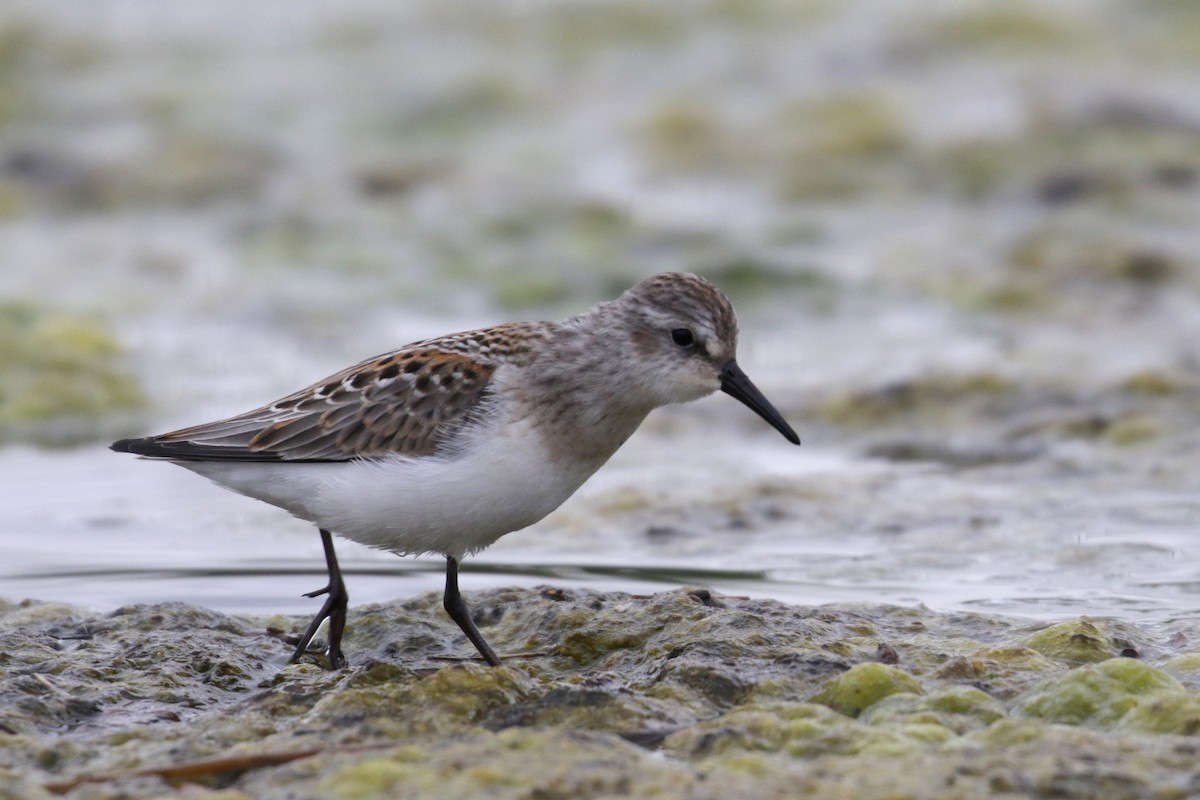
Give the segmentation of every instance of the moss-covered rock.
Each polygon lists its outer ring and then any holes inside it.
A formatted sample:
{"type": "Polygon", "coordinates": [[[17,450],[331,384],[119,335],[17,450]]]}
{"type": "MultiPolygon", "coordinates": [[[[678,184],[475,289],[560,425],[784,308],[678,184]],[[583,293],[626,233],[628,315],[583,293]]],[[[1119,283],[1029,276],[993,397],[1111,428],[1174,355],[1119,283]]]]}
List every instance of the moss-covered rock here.
{"type": "Polygon", "coordinates": [[[1018,699],[1015,710],[1020,714],[1063,724],[1111,727],[1123,721],[1127,714],[1144,702],[1163,704],[1170,696],[1177,702],[1189,697],[1180,683],[1163,671],[1134,659],[1120,658],[1080,667],[1062,675],[1050,678],[1018,699]]]}
{"type": "MultiPolygon", "coordinates": [[[[492,669],[475,662],[436,594],[351,609],[345,648],[353,666],[334,672],[312,663],[289,664],[290,634],[304,629],[307,619],[232,617],[182,604],[125,607],[105,616],[59,604],[0,602],[0,777],[14,775],[9,797],[42,799],[47,792],[74,792],[73,796],[182,797],[205,791],[264,798],[296,796],[388,797],[404,791],[431,797],[725,796],[750,791],[759,796],[949,797],[944,786],[974,797],[1003,797],[1019,789],[1070,798],[1167,796],[1191,777],[1200,741],[1179,739],[1200,732],[1200,694],[1153,665],[1129,657],[1083,662],[1071,646],[1049,657],[1023,645],[1033,636],[1020,620],[884,606],[793,607],[771,601],[725,598],[694,589],[642,597],[585,591],[498,589],[470,598],[506,666],[492,669]],[[902,656],[903,667],[876,662],[880,641],[902,656]],[[1119,773],[1136,792],[1117,795],[1119,773]],[[573,656],[587,635],[586,659],[573,656]]],[[[1148,638],[1134,625],[1076,619],[1044,630],[1087,634],[1112,646],[1148,638]]]]}
{"type": "Polygon", "coordinates": [[[915,725],[933,725],[960,734],[984,728],[1007,715],[1004,704],[976,687],[958,685],[940,688],[932,693],[924,696],[905,692],[891,695],[877,702],[865,710],[859,717],[860,722],[871,725],[892,724],[915,725]]]}
{"type": "Polygon", "coordinates": [[[920,681],[902,670],[879,663],[857,664],[844,674],[830,680],[811,698],[812,702],[824,705],[849,716],[857,716],[881,700],[897,693],[921,694],[922,690],[920,681]]]}
{"type": "Polygon", "coordinates": [[[1026,640],[1027,646],[1052,659],[1075,663],[1086,663],[1102,661],[1118,656],[1128,644],[1117,640],[1107,628],[1112,627],[1112,622],[1084,619],[1065,622],[1049,626],[1029,636],[1026,640]]]}

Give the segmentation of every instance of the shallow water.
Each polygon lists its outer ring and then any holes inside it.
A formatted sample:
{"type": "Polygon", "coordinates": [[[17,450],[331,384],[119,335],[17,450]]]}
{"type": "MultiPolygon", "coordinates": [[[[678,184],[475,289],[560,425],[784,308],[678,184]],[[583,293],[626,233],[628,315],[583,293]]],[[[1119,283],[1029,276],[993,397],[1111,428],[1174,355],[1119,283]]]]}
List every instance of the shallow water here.
{"type": "MultiPolygon", "coordinates": [[[[371,354],[426,336],[513,319],[569,315],[659,269],[695,269],[727,287],[742,314],[742,364],[805,439],[797,450],[725,396],[657,412],[612,462],[552,517],[467,561],[464,589],[544,583],[645,592],[686,584],[798,603],[889,602],[1057,619],[1086,613],[1164,622],[1200,611],[1200,143],[1199,20],[1184,4],[1111,3],[1103,16],[1082,2],[1018,13],[997,2],[927,4],[912,10],[868,0],[851,3],[704,5],[491,6],[461,18],[433,4],[292,4],[193,11],[150,3],[14,4],[0,15],[12,56],[1,69],[0,297],[20,308],[92,322],[112,334],[148,405],[100,409],[65,425],[67,446],[46,450],[46,427],[0,403],[0,593],[99,607],[179,598],[227,611],[311,612],[317,605],[299,594],[323,584],[320,541],[308,526],[179,470],[106,452],[107,441],[242,412],[371,354]]],[[[354,603],[441,589],[441,562],[404,558],[339,544],[354,603]]]]}
{"type": "MultiPolygon", "coordinates": [[[[986,611],[1046,619],[1092,614],[1162,622],[1200,612],[1195,493],[1131,489],[1099,499],[1065,479],[1031,487],[1028,465],[949,474],[937,468],[892,465],[815,447],[786,451],[769,433],[739,430],[735,433],[642,436],[558,512],[534,528],[511,535],[465,564],[463,585],[471,589],[509,585],[599,586],[639,593],[697,584],[728,594],[776,598],[800,604],[862,601],[986,611]],[[682,474],[672,466],[682,446],[699,461],[682,474]]],[[[311,613],[315,603],[298,595],[324,583],[319,541],[311,527],[263,504],[228,494],[181,470],[98,451],[47,453],[9,449],[0,464],[17,496],[29,498],[8,508],[4,588],[6,596],[52,598],[102,608],[140,602],[183,600],[225,611],[311,613]],[[58,503],[48,503],[44,493],[71,486],[58,503]]],[[[337,545],[354,602],[373,602],[442,588],[441,560],[404,558],[343,542],[337,545]]]]}

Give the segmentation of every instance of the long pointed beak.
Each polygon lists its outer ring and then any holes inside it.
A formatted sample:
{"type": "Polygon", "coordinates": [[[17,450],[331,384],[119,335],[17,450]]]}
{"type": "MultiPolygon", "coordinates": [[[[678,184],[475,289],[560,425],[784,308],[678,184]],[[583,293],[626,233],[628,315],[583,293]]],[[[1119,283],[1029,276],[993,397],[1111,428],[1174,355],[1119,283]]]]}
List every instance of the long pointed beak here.
{"type": "Polygon", "coordinates": [[[725,364],[720,373],[721,390],[740,401],[764,419],[792,443],[797,445],[801,443],[798,436],[778,411],[762,394],[738,365],[735,359],[731,359],[725,364]]]}

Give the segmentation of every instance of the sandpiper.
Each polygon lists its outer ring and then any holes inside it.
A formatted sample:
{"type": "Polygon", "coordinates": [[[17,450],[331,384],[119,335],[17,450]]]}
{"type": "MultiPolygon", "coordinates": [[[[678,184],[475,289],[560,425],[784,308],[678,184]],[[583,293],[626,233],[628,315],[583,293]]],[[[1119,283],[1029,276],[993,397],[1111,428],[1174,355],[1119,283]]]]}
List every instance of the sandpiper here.
{"type": "Polygon", "coordinates": [[[622,445],[654,407],[698,399],[720,389],[754,410],[795,445],[800,438],[736,364],[737,320],[728,298],[709,281],[688,273],[665,273],[648,278],[614,299],[564,321],[512,323],[424,340],[369,359],[263,407],[230,418],[145,438],[119,440],[111,449],[178,464],[236,492],[270,503],[318,525],[329,575],[327,585],[305,596],[328,596],[292,653],[292,662],[304,655],[322,622],[329,620],[327,655],[334,667],[346,663],[341,648],[348,600],[331,533],[400,555],[434,553],[446,556],[444,608],[492,667],[502,662],[475,626],[457,585],[460,559],[542,519],[566,500],[622,445]]]}

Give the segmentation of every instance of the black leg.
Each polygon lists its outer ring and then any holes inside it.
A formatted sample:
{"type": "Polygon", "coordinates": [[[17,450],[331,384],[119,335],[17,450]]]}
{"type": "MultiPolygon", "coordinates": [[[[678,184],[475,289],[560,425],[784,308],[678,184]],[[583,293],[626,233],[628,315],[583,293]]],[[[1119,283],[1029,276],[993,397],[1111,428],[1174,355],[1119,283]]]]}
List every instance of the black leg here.
{"type": "Polygon", "coordinates": [[[290,660],[293,663],[297,662],[307,650],[310,643],[325,618],[329,620],[329,642],[327,652],[331,664],[335,669],[345,666],[345,659],[341,649],[341,642],[345,627],[348,597],[334,550],[332,537],[329,531],[320,529],[325,555],[329,579],[325,587],[305,594],[304,597],[316,597],[324,594],[328,595],[324,604],[312,621],[297,646],[290,660]]]}
{"type": "Polygon", "coordinates": [[[477,649],[490,666],[501,666],[501,661],[478,630],[471,617],[470,612],[459,591],[458,584],[458,561],[453,557],[447,556],[446,582],[444,600],[444,608],[477,649]]]}

